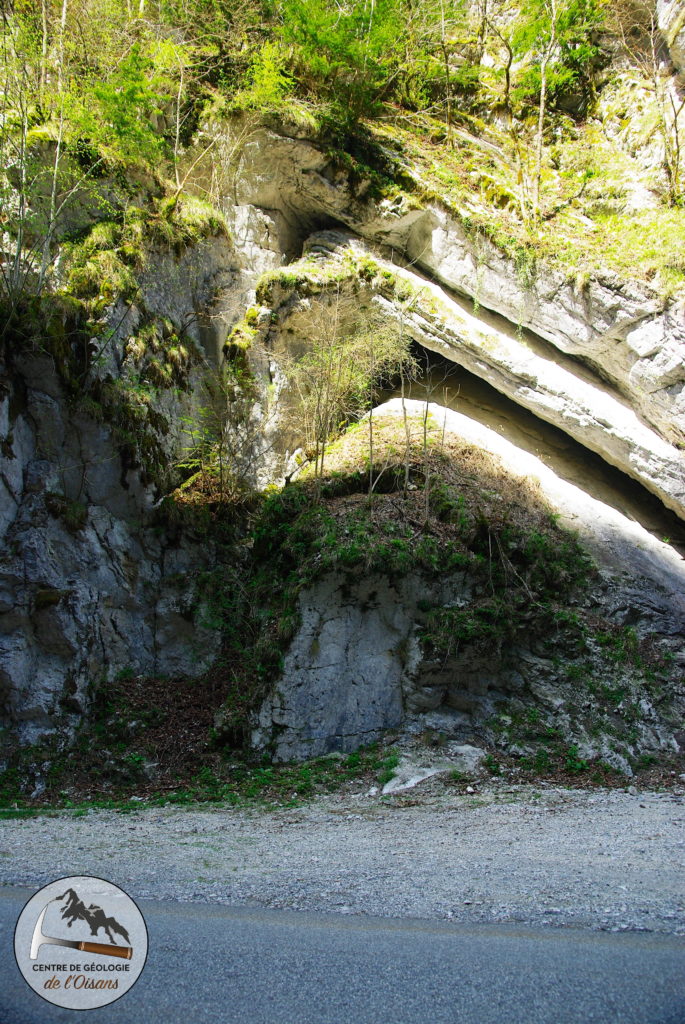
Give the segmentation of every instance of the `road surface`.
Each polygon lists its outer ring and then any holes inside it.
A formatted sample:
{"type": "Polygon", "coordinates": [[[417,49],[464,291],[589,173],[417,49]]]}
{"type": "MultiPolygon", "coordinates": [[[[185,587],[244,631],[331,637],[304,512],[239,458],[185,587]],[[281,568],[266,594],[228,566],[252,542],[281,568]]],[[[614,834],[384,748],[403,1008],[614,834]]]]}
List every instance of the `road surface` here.
{"type": "Polygon", "coordinates": [[[149,928],[150,950],[147,965],[138,983],[116,1003],[102,1009],[80,1012],[56,1008],[36,995],[25,983],[15,964],[12,941],[15,921],[33,890],[7,887],[0,889],[0,935],[4,952],[0,964],[0,1021],[4,1024],[47,1024],[84,1019],[93,1024],[335,1024],[683,1024],[685,1020],[685,939],[677,936],[630,933],[611,934],[560,928],[524,928],[513,925],[484,925],[228,907],[197,902],[138,900],[149,928]]]}

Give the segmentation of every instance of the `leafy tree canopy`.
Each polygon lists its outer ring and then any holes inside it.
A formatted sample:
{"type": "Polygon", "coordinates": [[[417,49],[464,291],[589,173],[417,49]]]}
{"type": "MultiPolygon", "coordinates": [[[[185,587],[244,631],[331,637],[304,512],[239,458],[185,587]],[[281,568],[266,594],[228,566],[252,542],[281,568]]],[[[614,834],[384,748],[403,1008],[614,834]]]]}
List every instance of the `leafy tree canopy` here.
{"type": "Polygon", "coordinates": [[[368,0],[362,3],[332,4],[326,0],[284,0],[282,11],[284,40],[297,46],[297,57],[304,73],[303,77],[309,88],[324,91],[345,118],[353,120],[373,111],[374,104],[381,96],[388,78],[399,58],[404,32],[404,13],[406,6],[403,0],[368,0]]]}

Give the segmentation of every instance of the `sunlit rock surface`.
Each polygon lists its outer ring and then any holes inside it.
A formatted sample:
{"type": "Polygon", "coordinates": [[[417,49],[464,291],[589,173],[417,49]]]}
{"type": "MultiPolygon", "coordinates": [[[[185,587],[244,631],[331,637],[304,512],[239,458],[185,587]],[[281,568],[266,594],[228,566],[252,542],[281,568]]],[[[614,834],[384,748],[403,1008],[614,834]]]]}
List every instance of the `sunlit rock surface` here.
{"type": "MultiPolygon", "coordinates": [[[[681,451],[648,426],[621,396],[602,380],[533,335],[520,332],[503,319],[476,312],[450,295],[444,288],[407,268],[400,268],[370,251],[364,243],[336,230],[314,234],[306,243],[306,253],[317,258],[322,275],[336,265],[343,269],[346,254],[354,260],[372,259],[381,275],[372,285],[372,299],[392,323],[402,319],[403,329],[423,347],[436,352],[462,366],[541,419],[556,426],[657,495],[666,506],[685,519],[685,462],[681,451]],[[414,297],[411,302],[397,304],[384,287],[383,273],[405,283],[414,297]]],[[[284,286],[278,300],[282,337],[297,329],[297,288],[284,286]]],[[[306,260],[292,269],[312,267],[306,260]]]]}
{"type": "MultiPolygon", "coordinates": [[[[596,756],[626,771],[628,762],[613,750],[608,736],[593,736],[566,712],[578,697],[578,682],[566,676],[549,651],[523,643],[504,660],[466,651],[443,663],[424,662],[417,636],[424,602],[466,607],[470,597],[468,581],[458,573],[451,579],[436,581],[417,575],[391,582],[383,578],[366,578],[358,582],[336,577],[327,578],[300,595],[301,626],[288,651],[280,680],[261,708],[251,741],[257,749],[269,750],[278,760],[301,759],[334,751],[350,751],[379,737],[385,729],[432,730],[461,741],[475,736],[495,741],[494,724],[504,704],[514,715],[532,707],[543,707],[568,741],[581,745],[587,756],[596,756]]],[[[585,604],[600,608],[618,626],[636,626],[641,633],[658,634],[675,654],[685,629],[685,565],[678,554],[627,517],[564,480],[537,458],[473,419],[432,403],[428,412],[447,432],[499,458],[504,471],[525,476],[560,515],[560,522],[576,532],[601,566],[600,579],[593,583],[585,604]]],[[[670,724],[646,701],[635,744],[641,750],[677,750],[678,714],[670,724]]],[[[402,399],[394,399],[377,409],[378,415],[403,416],[402,399]]],[[[407,415],[421,415],[424,404],[405,400],[407,415]]]]}
{"type": "Polygon", "coordinates": [[[657,0],[656,7],[659,27],[666,41],[671,58],[676,67],[682,70],[685,66],[685,3],[681,0],[657,0]]]}
{"type": "Polygon", "coordinates": [[[678,305],[668,307],[648,285],[622,280],[612,273],[590,278],[580,286],[569,280],[562,270],[540,265],[531,273],[522,273],[493,243],[480,234],[469,233],[456,214],[434,204],[408,209],[404,200],[394,203],[369,201],[363,186],[352,188],[345,172],[335,167],[331,159],[308,140],[257,128],[246,136],[235,168],[235,135],[224,127],[211,168],[226,161],[225,212],[239,225],[254,266],[260,269],[277,264],[276,250],[281,250],[283,263],[296,259],[307,236],[318,228],[346,227],[432,277],[436,282],[505,317],[514,330],[525,328],[596,370],[631,402],[632,408],[667,440],[685,442],[685,311],[678,305]]]}
{"type": "MultiPolygon", "coordinates": [[[[153,401],[159,440],[170,466],[188,450],[187,427],[209,403],[203,375],[220,369],[229,332],[253,302],[260,274],[300,259],[304,249],[333,265],[350,248],[412,285],[418,300],[403,312],[405,328],[415,341],[470,371],[546,424],[551,424],[648,489],[682,517],[685,497],[682,445],[685,435],[685,327],[682,308],[664,305],[650,288],[608,276],[574,286],[559,270],[542,267],[528,278],[486,239],[471,236],[456,213],[433,203],[375,200],[311,140],[258,127],[245,132],[236,155],[235,130],[225,124],[194,177],[212,176],[233,238],[212,237],[179,253],[153,252],[141,277],[141,296],[134,304],[115,303],[111,311],[112,337],[92,371],[116,383],[143,313],[168,318],[184,336],[195,360],[186,391],[160,390],[153,401]]],[[[107,423],[70,407],[53,364],[42,352],[14,355],[0,397],[0,540],[0,690],[8,721],[25,742],[81,721],[94,685],[122,673],[198,675],[214,660],[222,639],[203,624],[203,596],[195,587],[196,576],[213,558],[211,544],[146,525],[159,498],[143,467],[127,465],[107,423]]],[[[342,608],[335,593],[302,595],[304,631],[287,655],[287,672],[255,728],[255,743],[287,756],[361,743],[398,724],[455,722],[459,715],[487,717],[497,692],[517,701],[535,691],[549,701],[559,680],[533,653],[521,652],[519,673],[489,677],[488,665],[469,665],[466,691],[436,674],[420,677],[412,644],[414,592],[382,593],[372,581],[362,581],[339,621],[325,609],[342,608]],[[318,662],[310,647],[322,630],[330,662],[318,662]],[[373,616],[359,611],[368,598],[373,616]],[[337,680],[346,680],[338,700],[337,680]]],[[[634,621],[669,638],[681,630],[683,583],[680,558],[637,525],[553,476],[540,483],[561,515],[581,531],[609,572],[598,600],[617,621],[634,621]]],[[[245,359],[254,381],[253,405],[245,422],[235,425],[226,406],[226,433],[242,431],[246,479],[263,486],[290,473],[298,437],[283,427],[289,385],[277,355],[288,342],[280,328],[296,322],[298,294],[282,292],[279,310],[266,310],[245,359]],[[271,322],[271,311],[282,314],[282,325],[271,322]]],[[[489,450],[491,433],[464,417],[450,420],[448,428],[489,450]]],[[[400,315],[392,296],[363,282],[359,288],[388,318],[400,315]]],[[[508,449],[500,455],[516,472],[542,473],[524,452],[508,449]]],[[[671,742],[656,726],[645,748],[671,742]]],[[[681,4],[661,4],[671,23],[681,4]]],[[[680,29],[670,51],[677,60],[680,29]]]]}

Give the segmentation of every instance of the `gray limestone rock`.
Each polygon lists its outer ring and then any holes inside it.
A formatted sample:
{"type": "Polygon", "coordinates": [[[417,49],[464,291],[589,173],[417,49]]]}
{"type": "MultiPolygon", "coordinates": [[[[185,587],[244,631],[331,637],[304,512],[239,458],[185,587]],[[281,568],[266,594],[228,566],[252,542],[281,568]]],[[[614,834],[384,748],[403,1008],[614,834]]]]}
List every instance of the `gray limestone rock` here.
{"type": "MultiPolygon", "coordinates": [[[[371,201],[362,187],[353,189],[346,173],[309,139],[256,127],[245,136],[244,124],[206,126],[218,139],[210,161],[199,162],[196,174],[200,186],[214,174],[217,162],[224,162],[227,179],[223,203],[230,220],[237,203],[241,210],[262,212],[260,225],[249,228],[246,236],[253,266],[276,266],[275,251],[290,259],[297,257],[308,234],[320,228],[344,226],[376,245],[384,246],[446,287],[505,317],[517,332],[526,329],[595,369],[632,403],[635,410],[669,441],[685,441],[685,323],[682,307],[666,307],[649,285],[621,280],[612,272],[596,275],[580,288],[559,269],[540,264],[531,277],[519,274],[512,260],[481,234],[469,232],[455,212],[432,202],[420,209],[409,208],[405,201],[371,201]],[[236,159],[237,139],[245,138],[236,159]]],[[[241,225],[257,214],[245,212],[237,216],[241,225]]],[[[667,5],[682,11],[681,3],[667,5]]]]}
{"type": "MultiPolygon", "coordinates": [[[[156,251],[142,274],[137,304],[110,309],[111,338],[98,354],[90,381],[117,382],[126,358],[126,343],[146,317],[168,318],[194,351],[185,390],[159,390],[154,407],[162,458],[172,465],[189,441],[183,423],[207,405],[206,374],[220,365],[228,332],[253,301],[258,274],[300,257],[306,242],[334,261],[346,246],[369,252],[353,233],[413,264],[405,270],[373,254],[383,268],[403,276],[431,301],[407,314],[406,326],[415,342],[448,356],[641,482],[682,515],[685,499],[682,455],[674,445],[685,440],[685,325],[682,308],[664,305],[649,287],[598,274],[580,289],[556,269],[542,266],[525,278],[491,242],[466,230],[458,214],[433,201],[418,210],[404,199],[376,201],[310,139],[243,124],[237,150],[234,126],[213,127],[218,141],[193,177],[217,186],[234,238],[211,237],[179,254],[156,251]],[[477,300],[479,315],[460,296],[477,300]]],[[[74,729],[87,709],[93,688],[125,669],[140,674],[200,674],[216,656],[222,638],[208,626],[198,574],[213,561],[212,545],[205,540],[157,532],[150,519],[159,497],[138,465],[124,464],[110,425],[69,406],[51,356],[33,351],[12,353],[0,399],[0,695],[9,725],[27,743],[59,728],[74,729]]],[[[590,751],[624,765],[626,755],[591,737],[579,712],[570,716],[571,690],[544,652],[523,643],[509,662],[465,655],[441,664],[424,662],[417,637],[418,601],[464,602],[470,595],[462,577],[439,583],[410,574],[404,580],[325,578],[300,596],[301,627],[289,648],[281,677],[254,719],[253,745],[281,760],[354,749],[393,729],[440,732],[460,746],[498,741],[492,722],[510,707],[510,725],[532,700],[590,751]]],[[[505,451],[506,465],[539,478],[565,522],[581,530],[605,574],[593,598],[612,622],[659,636],[677,658],[683,629],[683,573],[672,552],[617,514],[603,511],[577,488],[570,493],[520,452],[505,451]]],[[[286,340],[265,309],[247,359],[255,384],[248,408],[225,433],[246,478],[261,485],[282,478],[300,439],[283,425],[288,386],[277,357],[286,340]]],[[[642,705],[634,749],[676,749],[676,733],[655,703],[642,705]]],[[[680,60],[682,3],[658,3],[674,62],[680,60]]],[[[463,417],[449,428],[502,456],[492,438],[471,430],[463,417]]],[[[391,317],[397,312],[385,295],[369,295],[391,317]]],[[[85,205],[75,227],[93,220],[85,205]]]]}
{"type": "MultiPolygon", "coordinates": [[[[458,744],[489,743],[514,753],[529,753],[537,749],[525,726],[529,714],[567,746],[576,745],[579,757],[601,759],[623,772],[629,769],[628,757],[651,751],[678,751],[679,716],[685,711],[685,692],[678,680],[671,682],[670,702],[657,707],[637,668],[626,659],[618,682],[610,662],[603,661],[601,640],[587,639],[588,649],[579,664],[562,645],[558,650],[544,637],[523,638],[505,652],[460,650],[441,662],[424,658],[418,638],[424,604],[463,607],[471,594],[462,574],[442,580],[413,573],[400,579],[327,577],[300,595],[301,624],[285,658],[282,674],[256,715],[251,744],[279,761],[298,760],[336,750],[348,751],[379,737],[384,730],[399,730],[418,735],[428,730],[458,744]],[[595,694],[605,692],[619,696],[608,713],[595,694]],[[621,729],[623,708],[630,713],[630,727],[621,729]]],[[[602,568],[584,600],[585,605],[617,628],[629,627],[674,659],[685,631],[685,568],[678,554],[620,513],[583,492],[494,432],[454,412],[430,405],[429,412],[452,433],[499,458],[505,471],[534,477],[562,523],[577,531],[602,568]]],[[[377,411],[402,418],[401,401],[395,398],[377,411]]],[[[422,403],[407,401],[408,415],[421,411],[422,403]]],[[[422,773],[407,768],[404,782],[422,773]]]]}
{"type": "MultiPolygon", "coordinates": [[[[379,269],[379,286],[369,289],[366,300],[374,302],[392,324],[401,316],[396,302],[383,293],[384,273],[404,282],[415,298],[410,308],[402,313],[404,330],[423,347],[436,352],[461,365],[531,412],[556,426],[655,493],[665,505],[685,519],[685,461],[681,451],[643,423],[640,417],[601,379],[579,372],[578,367],[551,347],[537,344],[505,325],[467,310],[442,288],[407,269],[400,269],[370,251],[363,242],[338,231],[325,231],[311,237],[307,249],[329,257],[322,266],[343,265],[346,256],[359,259],[372,257],[379,269]]],[[[292,289],[280,288],[274,300],[279,312],[281,337],[291,344],[301,336],[301,343],[306,345],[306,332],[298,329],[298,306],[292,289]]],[[[685,348],[685,333],[675,332],[672,338],[685,348]]],[[[675,375],[684,371],[680,364],[675,375]]]]}
{"type": "MultiPolygon", "coordinates": [[[[198,576],[213,560],[212,545],[205,539],[161,534],[151,519],[158,496],[145,477],[145,466],[124,465],[112,426],[68,401],[52,357],[38,350],[8,352],[2,375],[8,384],[0,393],[0,695],[5,723],[20,742],[31,743],[57,730],[71,732],[87,710],[94,690],[124,670],[138,674],[199,675],[212,663],[221,641],[218,633],[204,626],[206,598],[198,589],[198,576]]],[[[211,238],[178,257],[163,253],[143,277],[140,303],[147,313],[166,317],[198,347],[207,346],[206,359],[198,356],[186,390],[159,390],[156,397],[157,441],[170,465],[180,458],[187,440],[182,423],[208,401],[204,386],[205,366],[215,360],[231,321],[231,301],[238,317],[249,290],[241,275],[240,260],[226,238],[211,238]],[[225,319],[212,319],[219,306],[225,319]]],[[[140,322],[140,310],[121,311],[117,304],[110,313],[115,330],[92,371],[93,380],[114,381],[121,372],[125,342],[140,322]]]]}
{"type": "Polygon", "coordinates": [[[657,0],[656,7],[659,27],[664,36],[671,58],[678,69],[685,70],[685,3],[681,0],[657,0]]]}
{"type": "Polygon", "coordinates": [[[403,687],[412,668],[406,652],[417,594],[412,581],[399,583],[396,589],[383,579],[365,579],[351,589],[344,579],[333,578],[322,582],[303,594],[299,602],[302,625],[287,654],[282,680],[262,708],[251,741],[256,748],[270,750],[279,762],[315,756],[334,751],[350,751],[379,738],[386,730],[400,726],[403,720],[403,687]]]}

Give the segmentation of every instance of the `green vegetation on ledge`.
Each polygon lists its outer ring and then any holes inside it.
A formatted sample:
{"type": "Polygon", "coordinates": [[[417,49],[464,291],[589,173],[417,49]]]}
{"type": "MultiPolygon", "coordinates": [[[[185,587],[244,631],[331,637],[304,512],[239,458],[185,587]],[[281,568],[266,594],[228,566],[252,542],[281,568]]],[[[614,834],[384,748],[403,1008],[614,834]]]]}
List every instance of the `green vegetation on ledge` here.
{"type": "Polygon", "coordinates": [[[229,234],[224,218],[209,203],[187,196],[149,197],[149,208],[129,207],[112,220],[99,220],[81,239],[62,245],[61,286],[49,295],[23,295],[14,301],[0,294],[0,312],[4,325],[0,338],[9,357],[28,350],[51,356],[70,404],[97,422],[109,424],[126,467],[140,467],[144,483],[154,482],[160,490],[167,490],[174,480],[174,466],[170,466],[165,439],[172,425],[157,399],[166,392],[182,393],[188,389],[191,372],[202,360],[196,343],[168,318],[147,311],[139,279],[154,259],[167,252],[179,256],[187,247],[196,246],[204,239],[229,234]],[[122,326],[130,316],[132,325],[127,332],[122,326]],[[118,360],[121,365],[116,373],[112,366],[118,360]]]}
{"type": "MultiPolygon", "coordinates": [[[[298,595],[330,573],[352,583],[364,574],[398,580],[409,573],[468,582],[472,597],[467,607],[420,605],[419,633],[426,660],[442,662],[462,654],[506,660],[515,645],[536,645],[560,672],[565,666],[576,696],[564,709],[574,723],[608,736],[617,753],[623,754],[634,742],[641,698],[665,701],[672,667],[660,650],[588,613],[582,603],[593,566],[575,539],[560,528],[526,481],[503,473],[498,464],[476,449],[445,439],[436,423],[413,422],[409,446],[402,422],[377,416],[373,495],[368,497],[368,422],[357,423],[328,448],[326,476],[319,478],[310,468],[298,483],[236,505],[201,494],[201,477],[159,508],[160,523],[205,537],[217,549],[216,566],[198,582],[207,601],[206,624],[221,630],[225,643],[218,661],[202,680],[142,679],[128,672],[96,691],[93,710],[72,748],[61,752],[47,745],[17,754],[6,771],[0,797],[5,807],[69,806],[120,806],[207,801],[234,804],[264,802],[290,804],[359,780],[380,785],[390,777],[398,755],[375,747],[343,758],[322,758],[297,766],[276,767],[250,757],[245,747],[255,711],[281,669],[283,657],[299,623],[298,595]]],[[[612,767],[580,758],[576,744],[546,712],[531,706],[524,715],[505,707],[495,719],[481,724],[493,750],[486,771],[520,780],[562,777],[567,784],[619,784],[612,767]]],[[[634,766],[647,772],[651,765],[642,758],[634,766]]]]}
{"type": "MultiPolygon", "coordinates": [[[[511,254],[554,261],[579,282],[607,270],[649,281],[666,297],[682,291],[685,281],[679,243],[684,228],[683,103],[670,70],[662,64],[662,38],[649,0],[616,5],[600,0],[535,0],[523,6],[504,0],[481,3],[393,0],[333,9],[323,0],[280,0],[276,5],[250,0],[239,6],[203,1],[121,5],[108,0],[46,0],[38,13],[29,5],[13,4],[3,19],[0,196],[7,211],[3,288],[14,302],[23,291],[52,289],[60,240],[69,235],[69,220],[88,196],[104,209],[138,205],[139,190],[156,182],[177,200],[193,188],[194,163],[216,143],[197,130],[210,116],[244,117],[246,138],[257,124],[287,125],[314,140],[346,174],[351,192],[407,210],[435,196],[511,254]]],[[[122,268],[104,265],[115,281],[122,268]]]]}
{"type": "MultiPolygon", "coordinates": [[[[463,646],[483,643],[500,649],[518,637],[558,630],[568,601],[592,571],[591,563],[575,540],[563,532],[523,481],[507,478],[482,453],[443,440],[438,426],[429,423],[424,445],[422,422],[411,423],[412,438],[408,447],[403,424],[374,418],[375,454],[372,470],[373,492],[369,497],[368,422],[355,425],[327,449],[325,476],[317,475],[313,464],[296,483],[265,497],[259,511],[253,514],[248,543],[240,559],[225,556],[203,581],[203,591],[210,596],[211,624],[222,630],[226,644],[215,670],[225,697],[217,721],[217,739],[232,746],[246,739],[252,714],[280,670],[285,651],[299,624],[298,595],[324,575],[378,575],[395,579],[411,573],[424,573],[432,578],[462,576],[474,587],[469,619],[451,637],[463,646]]],[[[428,609],[423,634],[426,652],[439,653],[448,610],[428,609]]]]}

